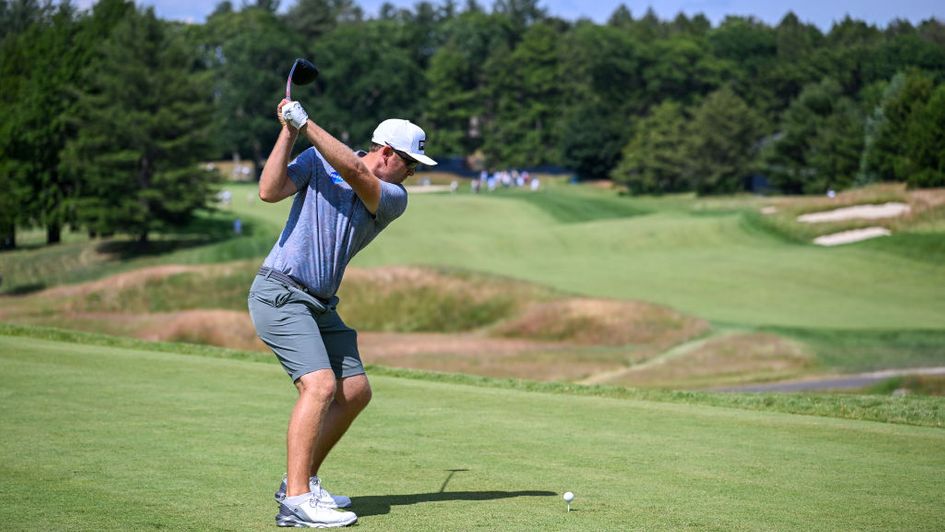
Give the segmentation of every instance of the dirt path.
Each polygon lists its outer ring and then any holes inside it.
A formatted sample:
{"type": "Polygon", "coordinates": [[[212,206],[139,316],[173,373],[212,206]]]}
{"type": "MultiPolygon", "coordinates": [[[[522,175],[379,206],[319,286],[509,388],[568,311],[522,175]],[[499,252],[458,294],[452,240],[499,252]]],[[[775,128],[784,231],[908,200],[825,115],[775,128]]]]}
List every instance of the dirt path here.
{"type": "Polygon", "coordinates": [[[812,378],[799,380],[785,381],[763,384],[756,384],[732,387],[714,388],[709,391],[736,392],[791,392],[862,388],[893,377],[915,375],[945,375],[945,367],[929,367],[925,368],[894,369],[848,375],[812,378]]]}
{"type": "Polygon", "coordinates": [[[661,354],[642,363],[628,367],[597,373],[579,382],[579,384],[593,385],[598,384],[605,384],[616,381],[631,374],[663,364],[692,352],[712,340],[736,334],[734,331],[726,331],[707,336],[677,345],[661,354]]]}

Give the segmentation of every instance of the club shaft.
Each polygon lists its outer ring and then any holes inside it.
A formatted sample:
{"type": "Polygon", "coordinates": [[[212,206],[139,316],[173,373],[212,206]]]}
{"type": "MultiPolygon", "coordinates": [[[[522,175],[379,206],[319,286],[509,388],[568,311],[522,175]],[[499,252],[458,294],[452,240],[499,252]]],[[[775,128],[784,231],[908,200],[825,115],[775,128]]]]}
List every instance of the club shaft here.
{"type": "Polygon", "coordinates": [[[287,100],[291,100],[291,86],[294,73],[296,67],[299,62],[295,62],[292,66],[287,80],[286,87],[286,91],[285,96],[287,100]]]}

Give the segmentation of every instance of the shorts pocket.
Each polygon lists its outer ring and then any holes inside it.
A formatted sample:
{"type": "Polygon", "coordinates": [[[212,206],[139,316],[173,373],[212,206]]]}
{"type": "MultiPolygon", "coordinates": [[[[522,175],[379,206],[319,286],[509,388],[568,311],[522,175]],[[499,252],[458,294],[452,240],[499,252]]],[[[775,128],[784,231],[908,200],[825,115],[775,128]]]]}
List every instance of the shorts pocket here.
{"type": "Polygon", "coordinates": [[[315,315],[321,315],[327,313],[329,309],[323,303],[304,291],[293,287],[287,287],[287,290],[290,295],[290,297],[294,295],[297,302],[301,303],[308,307],[315,315]]]}
{"type": "Polygon", "coordinates": [[[254,289],[250,291],[249,296],[254,299],[264,304],[274,308],[279,308],[286,304],[293,294],[286,288],[278,286],[267,286],[261,289],[254,289]]]}

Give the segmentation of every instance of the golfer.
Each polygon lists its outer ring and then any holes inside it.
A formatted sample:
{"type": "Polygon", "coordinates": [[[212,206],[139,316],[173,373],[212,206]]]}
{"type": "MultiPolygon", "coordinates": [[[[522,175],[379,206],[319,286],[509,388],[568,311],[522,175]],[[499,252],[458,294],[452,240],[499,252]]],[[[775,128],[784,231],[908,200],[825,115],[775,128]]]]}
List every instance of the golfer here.
{"type": "Polygon", "coordinates": [[[356,331],[346,325],[336,311],[339,301],[336,294],[349,261],[407,208],[407,192],[401,184],[420,164],[437,164],[424,154],[425,131],[407,120],[385,119],[373,133],[371,152],[357,154],[312,121],[298,102],[280,101],[276,112],[283,127],[262,172],[258,194],[264,202],[277,202],[294,195],[286,226],[260,269],[249,292],[248,307],[258,336],[271,348],[299,391],[290,419],[287,434],[287,474],[275,497],[281,507],[275,521],[278,526],[311,527],[347,526],[358,519],[354,512],[338,510],[351,506],[351,498],[328,494],[317,474],[324,459],[371,399],[371,391],[359,353],[356,331]],[[291,148],[301,131],[313,145],[289,163],[291,148]]]}

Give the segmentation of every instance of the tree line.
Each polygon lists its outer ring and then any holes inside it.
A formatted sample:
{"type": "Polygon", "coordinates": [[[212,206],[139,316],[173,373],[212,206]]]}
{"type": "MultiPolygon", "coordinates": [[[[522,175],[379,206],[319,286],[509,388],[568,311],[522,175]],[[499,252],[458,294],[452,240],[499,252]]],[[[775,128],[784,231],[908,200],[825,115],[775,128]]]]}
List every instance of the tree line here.
{"type": "Polygon", "coordinates": [[[199,169],[197,162],[236,156],[262,163],[278,132],[273,115],[292,59],[310,57],[321,69],[319,84],[292,92],[320,124],[353,147],[363,147],[379,119],[395,116],[413,119],[429,131],[428,153],[436,157],[472,157],[488,168],[562,166],[585,179],[611,178],[638,194],[696,190],[703,194],[729,193],[762,183],[785,193],[813,193],[891,179],[917,186],[945,186],[945,25],[931,18],[916,25],[897,19],[883,28],[847,17],[825,32],[788,12],[776,26],[746,17],[729,17],[714,27],[704,15],[661,20],[651,10],[638,17],[621,5],[604,24],[552,17],[533,0],[497,0],[488,10],[475,0],[416,3],[410,10],[385,4],[376,17],[368,18],[354,0],[298,0],[281,14],[277,0],[239,6],[223,0],[202,25],[165,21],[125,0],[100,0],[89,12],[46,0],[0,0],[0,187],[0,238],[10,247],[16,224],[46,227],[48,242],[56,242],[63,227],[83,228],[94,234],[129,233],[145,241],[150,233],[186,224],[212,192],[215,175],[199,169]]]}

